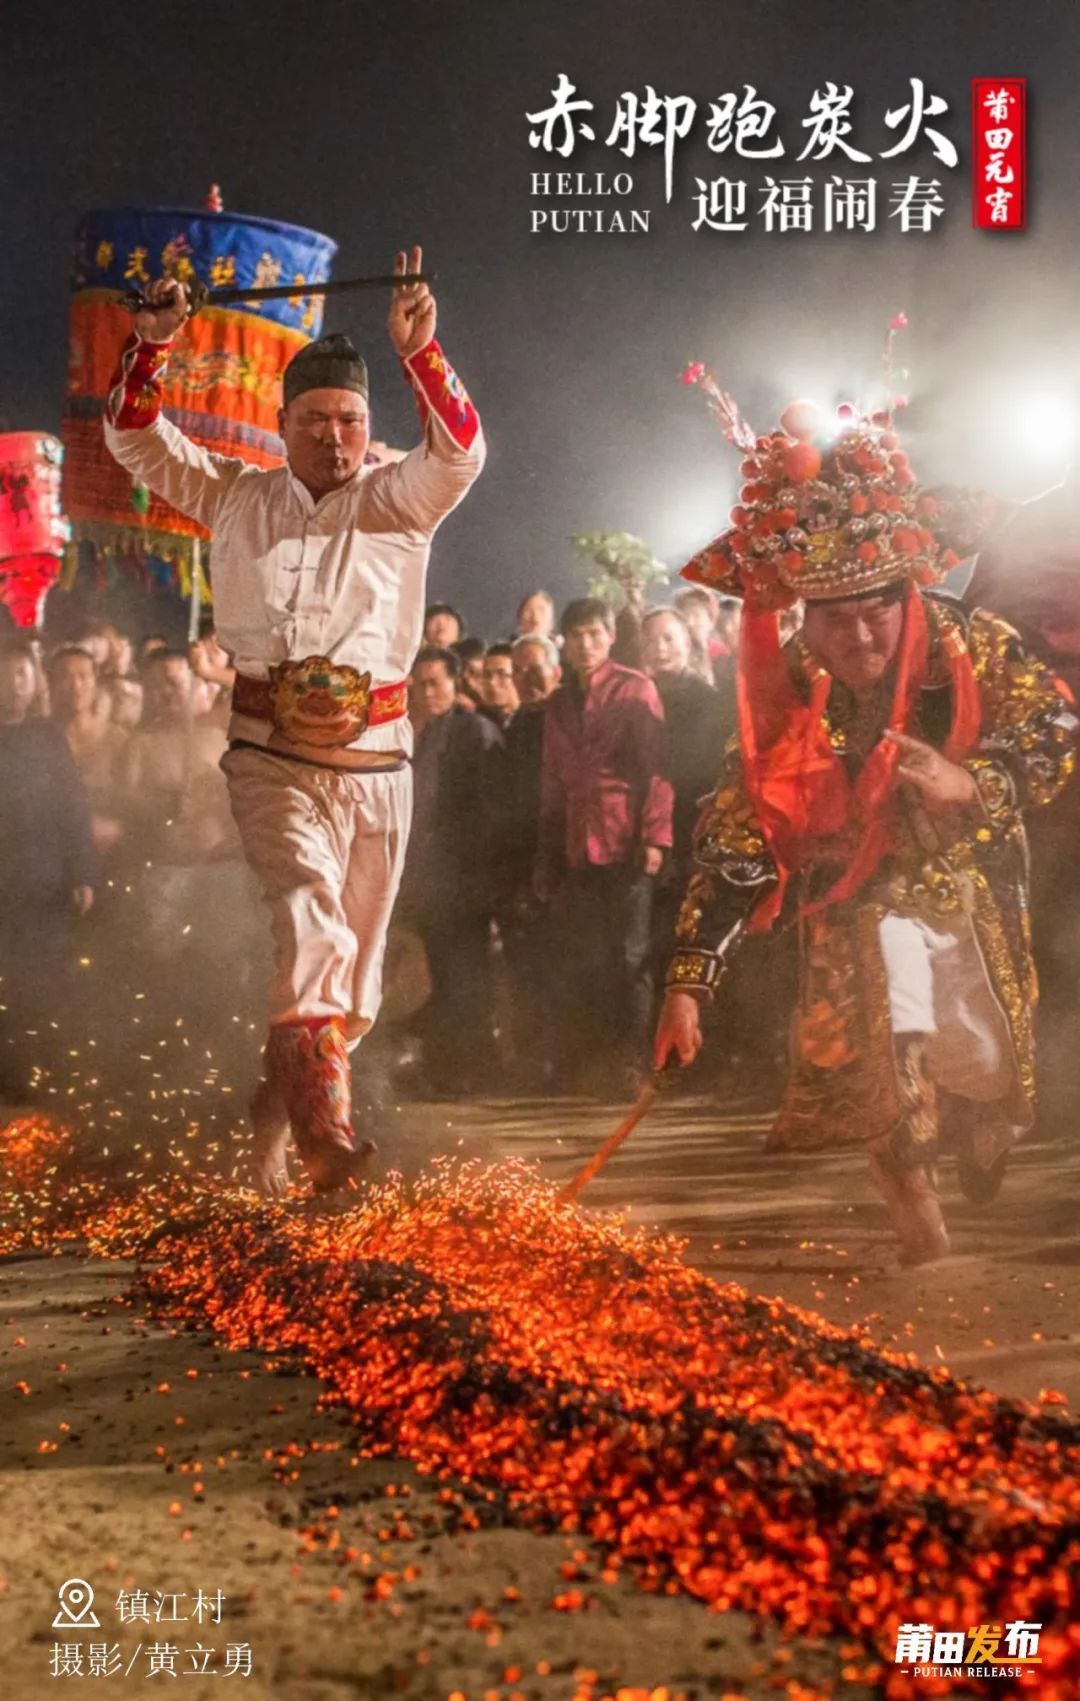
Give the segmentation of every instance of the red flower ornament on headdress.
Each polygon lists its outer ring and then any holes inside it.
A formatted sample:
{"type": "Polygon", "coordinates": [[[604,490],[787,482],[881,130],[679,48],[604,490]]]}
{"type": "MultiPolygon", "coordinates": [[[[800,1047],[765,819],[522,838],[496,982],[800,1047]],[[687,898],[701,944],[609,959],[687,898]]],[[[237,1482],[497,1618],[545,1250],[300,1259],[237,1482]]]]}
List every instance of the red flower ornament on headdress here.
{"type": "Polygon", "coordinates": [[[894,380],[908,375],[893,368],[893,338],[908,322],[898,313],[888,325],[884,362],[890,405],[869,415],[844,402],[828,425],[814,402],[796,399],[783,410],[777,430],[756,436],[732,399],[698,361],[686,367],[682,381],[700,386],[729,441],[744,453],[740,466],[743,481],[726,530],[695,555],[681,576],[743,598],[761,609],[782,609],[801,599],[823,599],[864,594],[905,578],[923,586],[938,582],[960,559],[950,536],[958,522],[966,536],[980,533],[995,515],[993,502],[963,490],[934,495],[921,490],[894,428],[894,414],[907,400],[893,393],[894,380]]]}

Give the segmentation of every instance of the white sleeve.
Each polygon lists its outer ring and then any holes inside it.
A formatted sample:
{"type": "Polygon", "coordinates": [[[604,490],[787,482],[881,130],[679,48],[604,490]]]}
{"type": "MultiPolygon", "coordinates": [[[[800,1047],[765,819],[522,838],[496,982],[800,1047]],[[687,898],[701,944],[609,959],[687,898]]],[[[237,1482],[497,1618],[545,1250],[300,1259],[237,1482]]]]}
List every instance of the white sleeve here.
{"type": "Polygon", "coordinates": [[[428,423],[425,441],[399,461],[376,470],[371,476],[372,494],[385,509],[387,522],[395,529],[432,534],[444,517],[458,505],[481,471],[486,457],[486,446],[482,431],[478,429],[469,448],[461,449],[434,416],[428,423]]]}
{"type": "Polygon", "coordinates": [[[136,429],[119,429],[104,421],[105,442],[112,456],[138,480],[185,515],[212,530],[223,499],[247,466],[241,459],[211,453],[190,439],[161,414],[149,425],[136,429]]]}

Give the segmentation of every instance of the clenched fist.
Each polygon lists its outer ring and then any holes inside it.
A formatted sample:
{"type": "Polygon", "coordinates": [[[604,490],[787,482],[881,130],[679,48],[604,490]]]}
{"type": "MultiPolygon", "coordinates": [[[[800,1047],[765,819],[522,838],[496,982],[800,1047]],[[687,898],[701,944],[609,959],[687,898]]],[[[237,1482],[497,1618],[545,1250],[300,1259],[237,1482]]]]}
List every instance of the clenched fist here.
{"type": "Polygon", "coordinates": [[[139,337],[147,341],[162,342],[169,341],[187,318],[190,310],[190,301],[184,286],[175,279],[161,277],[149,284],[143,292],[145,298],[150,305],[139,310],[134,317],[134,327],[139,337]]]}

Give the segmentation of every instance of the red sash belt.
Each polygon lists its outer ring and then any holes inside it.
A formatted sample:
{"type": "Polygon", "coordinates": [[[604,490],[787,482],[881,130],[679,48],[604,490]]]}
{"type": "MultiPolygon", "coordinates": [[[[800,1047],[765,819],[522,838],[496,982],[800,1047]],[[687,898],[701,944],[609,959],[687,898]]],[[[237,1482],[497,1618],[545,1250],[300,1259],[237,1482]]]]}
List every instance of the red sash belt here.
{"type": "Polygon", "coordinates": [[[271,678],[263,680],[237,673],[233,687],[232,708],[235,714],[271,722],[277,733],[292,743],[343,749],[366,729],[402,718],[407,713],[407,682],[371,687],[370,676],[347,666],[334,665],[323,657],[310,657],[298,662],[284,662],[271,669],[271,678]]]}
{"type": "MultiPolygon", "coordinates": [[[[234,713],[257,719],[273,719],[273,705],[270,681],[247,676],[237,673],[233,687],[232,706],[234,713]]],[[[371,688],[367,718],[367,726],[380,725],[402,717],[407,711],[407,682],[401,682],[371,688]]]]}

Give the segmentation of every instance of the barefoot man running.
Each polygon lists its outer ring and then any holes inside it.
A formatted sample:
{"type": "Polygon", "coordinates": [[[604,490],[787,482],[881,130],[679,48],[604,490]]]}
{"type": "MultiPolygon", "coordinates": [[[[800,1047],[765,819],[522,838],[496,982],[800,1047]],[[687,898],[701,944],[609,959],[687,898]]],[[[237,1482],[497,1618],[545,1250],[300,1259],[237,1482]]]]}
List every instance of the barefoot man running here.
{"type": "MultiPolygon", "coordinates": [[[[405,682],[422,634],[426,574],[433,531],[465,494],[482,467],[486,448],[476,411],[436,340],[436,302],[426,282],[393,291],[388,332],[420,411],[424,441],[395,465],[365,465],[370,435],[367,367],[346,336],[327,335],[301,349],[285,370],[279,424],[287,464],[270,471],[207,452],[161,413],[163,371],[190,308],[181,285],[163,278],[152,284],[120,361],[106,409],[105,439],[115,459],[162,498],[212,531],[216,633],[237,671],[224,767],[243,848],[269,905],[276,953],[263,1077],[252,1104],[258,1185],[271,1194],[281,1190],[289,1131],[318,1192],[332,1191],[349,1181],[371,1147],[356,1148],[352,1129],[348,1049],[371,1029],[378,1011],[387,928],[401,873],[413,804],[405,682]]],[[[420,273],[422,252],[398,253],[395,274],[420,273]]]]}

